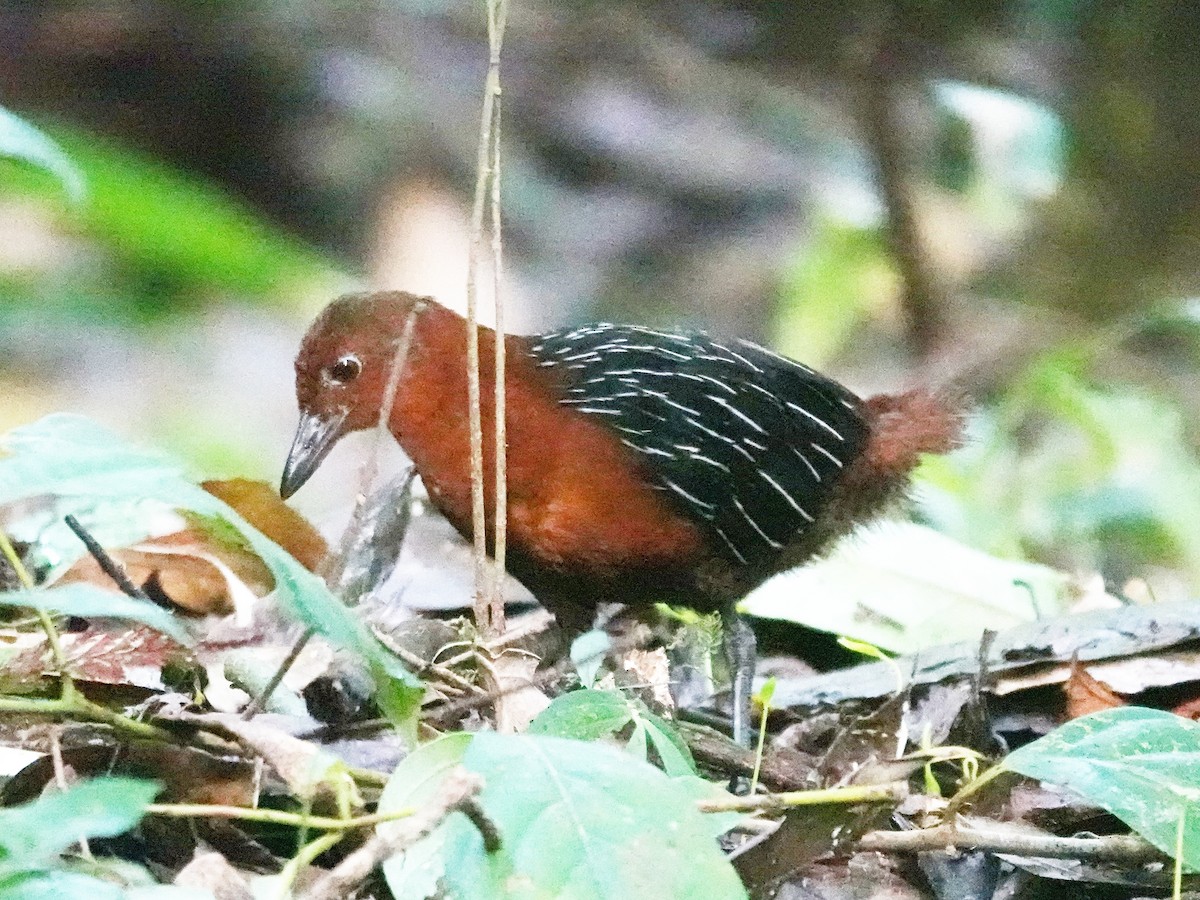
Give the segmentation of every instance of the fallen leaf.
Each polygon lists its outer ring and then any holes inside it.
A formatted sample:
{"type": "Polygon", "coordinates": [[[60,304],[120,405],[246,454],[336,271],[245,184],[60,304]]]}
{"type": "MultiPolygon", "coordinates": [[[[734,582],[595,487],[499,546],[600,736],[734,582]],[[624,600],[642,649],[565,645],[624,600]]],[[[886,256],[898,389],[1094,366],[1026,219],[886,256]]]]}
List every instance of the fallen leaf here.
{"type": "MultiPolygon", "coordinates": [[[[191,526],[171,533],[154,537],[130,546],[107,551],[125,570],[131,581],[145,590],[153,599],[195,615],[235,615],[239,625],[250,623],[255,599],[273,591],[274,581],[267,566],[240,539],[201,517],[185,517],[191,526]]],[[[207,492],[229,504],[266,536],[284,548],[312,572],[319,565],[327,550],[324,540],[306,520],[282,502],[272,488],[261,482],[236,479],[228,481],[208,481],[202,485],[207,492]]],[[[60,578],[60,583],[85,582],[116,591],[116,587],[91,556],[82,557],[60,578]]]]}
{"type": "Polygon", "coordinates": [[[1098,712],[1126,705],[1126,701],[1113,691],[1106,685],[1092,676],[1077,659],[1073,658],[1071,662],[1070,674],[1064,688],[1067,703],[1066,712],[1067,719],[1074,719],[1091,713],[1098,712]]]}
{"type": "Polygon", "coordinates": [[[550,704],[549,698],[536,685],[533,676],[539,662],[538,658],[524,652],[504,652],[493,661],[489,676],[494,674],[494,685],[488,685],[495,695],[496,730],[503,735],[524,732],[535,717],[550,704]]]}
{"type": "Polygon", "coordinates": [[[633,675],[637,686],[645,691],[661,709],[674,710],[674,702],[670,692],[670,680],[666,652],[662,647],[651,650],[631,650],[625,654],[622,663],[623,669],[633,675]]]}
{"type": "Polygon", "coordinates": [[[309,571],[317,571],[327,552],[327,544],[318,531],[302,516],[283,502],[274,488],[264,482],[246,479],[207,480],[200,485],[209,493],[228,504],[260,532],[287,551],[309,571]]]}
{"type": "MultiPolygon", "coordinates": [[[[161,672],[170,663],[186,663],[189,659],[188,651],[169,637],[145,626],[137,626],[115,631],[92,627],[84,631],[61,634],[59,640],[71,673],[77,681],[119,686],[130,686],[153,690],[164,690],[161,672]]],[[[4,679],[16,683],[34,683],[45,675],[57,672],[45,640],[40,640],[35,644],[26,648],[4,664],[4,679]]]]}

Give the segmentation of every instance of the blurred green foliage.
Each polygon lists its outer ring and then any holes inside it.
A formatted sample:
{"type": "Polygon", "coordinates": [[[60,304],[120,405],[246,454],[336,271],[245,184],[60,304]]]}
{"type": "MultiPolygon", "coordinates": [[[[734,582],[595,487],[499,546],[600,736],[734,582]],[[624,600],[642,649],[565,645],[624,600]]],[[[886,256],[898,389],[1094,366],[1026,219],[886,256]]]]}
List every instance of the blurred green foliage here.
{"type": "Polygon", "coordinates": [[[1194,528],[1200,505],[1200,460],[1187,436],[1180,409],[1164,397],[1127,385],[1098,386],[1087,376],[1079,350],[1068,349],[1039,358],[990,405],[976,414],[967,446],[951,457],[930,459],[923,465],[925,510],[940,529],[970,545],[1002,556],[1046,560],[1069,570],[1105,573],[1118,589],[1127,578],[1143,575],[1148,566],[1175,567],[1193,584],[1200,580],[1200,533],[1194,528]]]}
{"type": "Polygon", "coordinates": [[[20,305],[37,304],[39,316],[145,323],[191,311],[218,299],[273,305],[285,304],[298,293],[332,293],[350,281],[337,265],[255,214],[249,207],[210,184],[110,140],[59,123],[44,128],[65,154],[87,191],[82,202],[65,206],[57,180],[17,163],[0,163],[0,198],[31,197],[44,201],[57,228],[86,245],[70,252],[64,264],[0,275],[0,289],[10,314],[20,305]]]}
{"type": "Polygon", "coordinates": [[[846,342],[859,332],[866,321],[879,314],[898,289],[899,276],[885,246],[883,234],[878,227],[862,227],[825,219],[818,223],[812,240],[783,281],[777,321],[774,328],[781,351],[818,368],[826,366],[845,350],[846,342]]]}

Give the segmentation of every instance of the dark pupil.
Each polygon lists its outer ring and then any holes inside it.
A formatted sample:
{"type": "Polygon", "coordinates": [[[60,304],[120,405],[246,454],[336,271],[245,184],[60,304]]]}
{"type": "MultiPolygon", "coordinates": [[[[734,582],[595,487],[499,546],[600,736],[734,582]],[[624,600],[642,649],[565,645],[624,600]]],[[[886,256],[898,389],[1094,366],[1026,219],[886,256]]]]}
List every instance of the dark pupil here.
{"type": "Polygon", "coordinates": [[[351,380],[359,374],[361,367],[360,363],[355,359],[351,357],[348,357],[337,360],[330,369],[330,375],[335,381],[344,382],[351,380]]]}

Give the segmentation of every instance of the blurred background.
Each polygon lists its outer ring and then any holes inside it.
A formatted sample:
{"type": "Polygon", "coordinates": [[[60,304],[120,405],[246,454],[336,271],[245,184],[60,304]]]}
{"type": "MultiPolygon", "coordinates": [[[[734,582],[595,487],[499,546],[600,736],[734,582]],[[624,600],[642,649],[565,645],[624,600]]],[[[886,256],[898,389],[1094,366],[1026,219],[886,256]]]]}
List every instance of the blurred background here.
{"type": "MultiPolygon", "coordinates": [[[[921,516],[943,532],[977,549],[1096,578],[1132,601],[1188,598],[1200,574],[1197,360],[1200,355],[1200,5],[1182,1],[851,0],[842,4],[745,0],[515,0],[503,51],[503,158],[507,323],[518,332],[606,318],[741,334],[784,350],[868,393],[922,381],[959,384],[979,404],[968,447],[922,469],[921,516]]],[[[407,288],[461,307],[486,45],[482,3],[451,0],[172,2],[6,2],[0,2],[0,106],[53,139],[64,154],[57,177],[14,157],[0,162],[0,430],[61,410],[81,411],[127,435],[184,455],[202,475],[277,478],[295,420],[290,361],[308,320],[335,293],[364,286],[407,288]]],[[[339,450],[297,502],[313,515],[349,498],[354,450],[339,450]]]]}

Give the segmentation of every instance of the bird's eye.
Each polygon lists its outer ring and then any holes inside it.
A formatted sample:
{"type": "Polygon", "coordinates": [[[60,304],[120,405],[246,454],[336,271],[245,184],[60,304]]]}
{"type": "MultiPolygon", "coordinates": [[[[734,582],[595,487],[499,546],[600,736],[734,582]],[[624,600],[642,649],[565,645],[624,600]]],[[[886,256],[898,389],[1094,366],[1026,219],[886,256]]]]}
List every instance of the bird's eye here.
{"type": "Polygon", "coordinates": [[[362,370],[362,363],[356,356],[348,354],[341,357],[328,367],[328,376],[334,383],[344,384],[353,380],[358,377],[362,370]]]}

